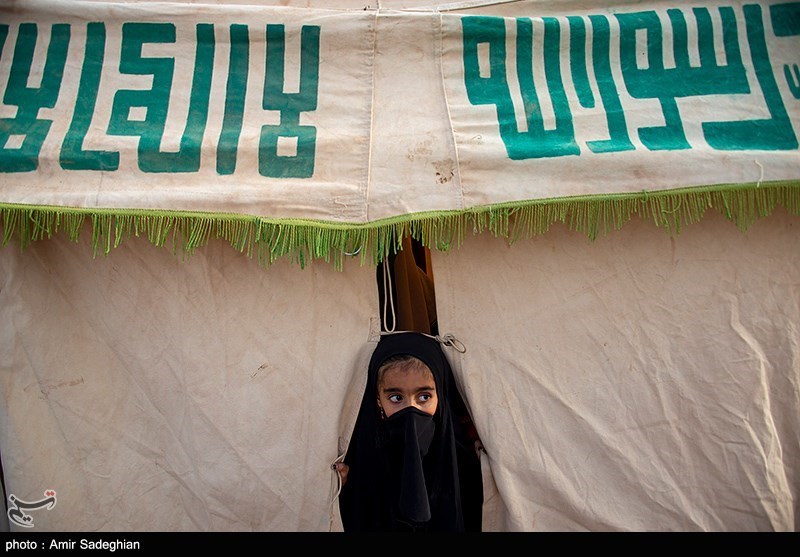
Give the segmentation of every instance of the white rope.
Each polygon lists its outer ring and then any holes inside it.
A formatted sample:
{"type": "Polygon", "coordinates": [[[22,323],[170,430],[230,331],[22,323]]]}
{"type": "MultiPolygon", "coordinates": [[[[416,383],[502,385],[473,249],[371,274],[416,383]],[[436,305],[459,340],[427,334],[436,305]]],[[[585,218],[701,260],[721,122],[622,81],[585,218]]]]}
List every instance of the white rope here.
{"type": "Polygon", "coordinates": [[[337,501],[339,496],[340,496],[343,485],[341,477],[336,465],[344,460],[346,454],[342,453],[332,463],[330,467],[335,477],[335,483],[336,487],[335,492],[331,494],[330,500],[329,521],[329,531],[333,529],[334,515],[334,505],[337,501]]]}
{"type": "Polygon", "coordinates": [[[389,271],[389,266],[388,257],[384,258],[383,273],[384,300],[383,315],[383,322],[387,332],[394,332],[396,324],[396,318],[393,299],[391,275],[389,271]],[[387,300],[391,306],[392,320],[392,324],[391,329],[388,328],[387,319],[387,300]]]}

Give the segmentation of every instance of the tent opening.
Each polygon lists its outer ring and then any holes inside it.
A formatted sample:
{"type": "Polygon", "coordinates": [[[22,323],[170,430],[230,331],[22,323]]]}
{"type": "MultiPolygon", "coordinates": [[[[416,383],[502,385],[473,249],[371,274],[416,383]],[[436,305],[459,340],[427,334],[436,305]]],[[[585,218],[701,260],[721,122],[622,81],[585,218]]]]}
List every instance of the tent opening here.
{"type": "Polygon", "coordinates": [[[391,254],[384,264],[379,265],[376,271],[379,293],[379,303],[382,331],[414,331],[434,335],[439,335],[436,308],[433,273],[429,249],[417,240],[406,236],[402,243],[402,248],[395,254],[391,254]]]}

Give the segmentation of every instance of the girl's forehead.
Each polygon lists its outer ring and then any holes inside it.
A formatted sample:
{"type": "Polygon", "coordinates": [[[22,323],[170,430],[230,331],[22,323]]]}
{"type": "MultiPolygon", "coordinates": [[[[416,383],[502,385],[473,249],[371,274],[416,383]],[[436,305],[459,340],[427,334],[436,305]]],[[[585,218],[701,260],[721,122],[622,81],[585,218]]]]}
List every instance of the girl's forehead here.
{"type": "Polygon", "coordinates": [[[410,376],[418,376],[422,378],[433,380],[433,374],[429,368],[422,364],[409,366],[391,366],[386,368],[383,373],[381,379],[381,384],[393,378],[404,378],[410,376]]]}
{"type": "Polygon", "coordinates": [[[405,364],[391,365],[387,366],[383,372],[385,375],[391,373],[420,373],[429,375],[433,375],[430,369],[422,363],[415,363],[411,364],[405,364]]]}

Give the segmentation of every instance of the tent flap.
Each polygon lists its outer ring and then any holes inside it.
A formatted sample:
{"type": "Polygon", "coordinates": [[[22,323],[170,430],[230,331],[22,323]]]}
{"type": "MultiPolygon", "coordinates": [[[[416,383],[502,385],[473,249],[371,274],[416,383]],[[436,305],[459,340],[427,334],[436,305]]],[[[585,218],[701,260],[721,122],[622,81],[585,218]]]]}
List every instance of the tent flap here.
{"type": "Polygon", "coordinates": [[[455,334],[466,348],[456,365],[502,502],[486,526],[507,531],[797,531],[800,445],[800,309],[798,233],[793,219],[781,211],[741,234],[718,216],[711,216],[673,240],[639,222],[594,245],[559,225],[547,237],[523,241],[507,250],[495,239],[483,236],[448,254],[434,253],[440,330],[455,334]]]}

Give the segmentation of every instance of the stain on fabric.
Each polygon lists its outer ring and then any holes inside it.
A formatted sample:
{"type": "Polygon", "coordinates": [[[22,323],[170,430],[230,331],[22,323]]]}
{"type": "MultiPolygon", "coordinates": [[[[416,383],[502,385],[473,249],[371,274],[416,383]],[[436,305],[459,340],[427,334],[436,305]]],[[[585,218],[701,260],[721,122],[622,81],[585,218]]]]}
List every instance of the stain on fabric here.
{"type": "Polygon", "coordinates": [[[455,169],[453,160],[449,158],[443,160],[432,162],[436,171],[436,178],[438,183],[441,184],[447,183],[453,179],[455,169]]]}
{"type": "MultiPolygon", "coordinates": [[[[45,398],[53,391],[65,387],[70,387],[79,385],[84,383],[84,379],[82,376],[78,378],[71,380],[59,382],[51,382],[41,381],[37,383],[40,391],[45,398]]],[[[22,390],[26,391],[30,386],[22,390]]]]}
{"type": "Polygon", "coordinates": [[[432,139],[428,139],[419,143],[412,149],[408,149],[406,157],[409,161],[414,161],[416,157],[423,156],[429,156],[433,154],[433,151],[431,147],[433,140],[432,139]]]}
{"type": "Polygon", "coordinates": [[[253,372],[249,377],[254,378],[261,373],[266,370],[269,370],[271,366],[267,363],[265,362],[257,368],[257,370],[253,372]]]}

